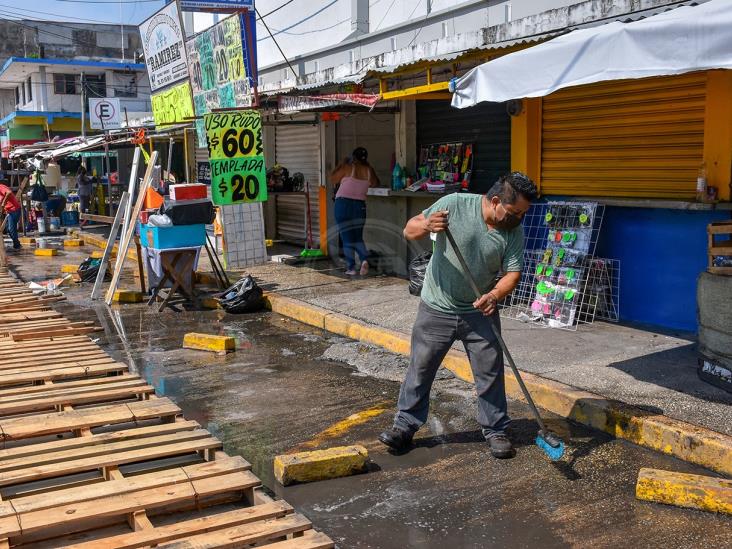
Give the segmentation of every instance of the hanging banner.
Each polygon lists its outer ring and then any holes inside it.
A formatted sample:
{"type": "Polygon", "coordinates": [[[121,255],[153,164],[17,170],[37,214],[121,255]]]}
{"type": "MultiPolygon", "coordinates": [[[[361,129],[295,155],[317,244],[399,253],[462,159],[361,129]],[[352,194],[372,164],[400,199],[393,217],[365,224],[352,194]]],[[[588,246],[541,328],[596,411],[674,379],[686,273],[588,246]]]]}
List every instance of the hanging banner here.
{"type": "MultiPolygon", "coordinates": [[[[230,16],[186,42],[186,48],[188,52],[190,77],[196,114],[200,117],[213,110],[248,106],[252,105],[252,88],[254,84],[252,77],[252,63],[256,62],[256,54],[249,51],[247,43],[256,44],[256,36],[252,36],[247,40],[245,34],[245,17],[253,17],[253,12],[230,16]]],[[[206,146],[206,131],[202,120],[198,120],[196,124],[199,146],[206,146]]],[[[250,27],[254,33],[254,20],[250,19],[250,27]]]]}
{"type": "Polygon", "coordinates": [[[182,83],[152,95],[151,101],[154,120],[156,125],[160,126],[186,122],[194,118],[194,111],[191,96],[191,87],[190,82],[186,81],[182,83]]]}
{"type": "Polygon", "coordinates": [[[254,0],[180,0],[181,10],[185,11],[222,12],[232,12],[246,9],[254,11],[254,0]]]}
{"type": "Polygon", "coordinates": [[[176,2],[171,2],[142,23],[139,28],[152,93],[167,86],[188,78],[188,72],[185,48],[185,34],[176,2]]]}
{"type": "Polygon", "coordinates": [[[354,94],[339,93],[316,96],[288,96],[282,95],[278,97],[278,109],[281,113],[292,112],[298,112],[314,110],[337,111],[340,107],[357,106],[368,107],[371,111],[380,100],[380,95],[376,94],[366,94],[360,93],[354,94]]]}
{"type": "Polygon", "coordinates": [[[248,202],[261,202],[267,199],[266,175],[262,136],[262,120],[260,111],[247,110],[210,113],[203,116],[208,144],[212,202],[217,205],[227,205],[248,202]]]}

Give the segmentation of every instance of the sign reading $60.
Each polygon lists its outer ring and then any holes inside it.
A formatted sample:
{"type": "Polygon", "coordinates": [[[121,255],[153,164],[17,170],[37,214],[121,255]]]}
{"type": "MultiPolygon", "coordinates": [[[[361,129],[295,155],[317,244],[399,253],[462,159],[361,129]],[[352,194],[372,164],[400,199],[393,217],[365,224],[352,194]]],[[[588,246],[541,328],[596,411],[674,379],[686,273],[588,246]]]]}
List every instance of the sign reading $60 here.
{"type": "Polygon", "coordinates": [[[261,114],[257,111],[248,110],[244,111],[217,112],[205,114],[204,118],[211,171],[211,181],[212,199],[215,205],[223,205],[247,202],[259,202],[267,200],[266,173],[264,159],[262,136],[262,125],[261,114]]]}

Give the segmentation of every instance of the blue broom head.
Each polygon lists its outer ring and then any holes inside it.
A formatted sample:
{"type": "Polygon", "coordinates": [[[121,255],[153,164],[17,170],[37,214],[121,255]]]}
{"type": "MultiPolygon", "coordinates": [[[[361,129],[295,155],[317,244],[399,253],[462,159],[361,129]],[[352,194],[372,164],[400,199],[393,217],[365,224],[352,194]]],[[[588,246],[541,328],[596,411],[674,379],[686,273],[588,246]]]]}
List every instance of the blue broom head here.
{"type": "Polygon", "coordinates": [[[535,440],[536,445],[553,461],[558,461],[564,455],[565,449],[564,443],[553,435],[549,435],[557,446],[552,446],[540,433],[535,440]]]}

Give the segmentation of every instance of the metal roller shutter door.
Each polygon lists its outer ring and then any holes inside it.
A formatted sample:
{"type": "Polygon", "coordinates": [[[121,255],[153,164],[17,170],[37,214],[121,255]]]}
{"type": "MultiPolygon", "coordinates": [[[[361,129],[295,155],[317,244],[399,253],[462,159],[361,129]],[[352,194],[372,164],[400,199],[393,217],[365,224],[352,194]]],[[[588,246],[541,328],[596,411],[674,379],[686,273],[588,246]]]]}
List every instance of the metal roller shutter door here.
{"type": "Polygon", "coordinates": [[[437,101],[425,100],[417,102],[417,139],[418,147],[428,144],[458,142],[473,143],[474,149],[473,170],[470,191],[475,192],[487,192],[499,176],[510,171],[511,151],[511,125],[510,118],[503,103],[482,103],[470,108],[462,109],[453,108],[448,101],[437,101]]]}
{"type": "MultiPolygon", "coordinates": [[[[313,238],[316,246],[319,245],[319,191],[321,170],[320,165],[320,133],[318,125],[283,124],[276,127],[275,136],[275,161],[289,170],[290,176],[300,171],[310,185],[310,197],[313,238]]],[[[277,196],[277,228],[278,238],[302,243],[306,242],[306,220],[304,194],[294,193],[290,195],[282,194],[277,196]]]]}
{"type": "Polygon", "coordinates": [[[697,173],[703,159],[704,120],[706,73],[693,73],[688,75],[613,82],[570,88],[543,98],[541,184],[542,194],[694,199],[697,173]]]}

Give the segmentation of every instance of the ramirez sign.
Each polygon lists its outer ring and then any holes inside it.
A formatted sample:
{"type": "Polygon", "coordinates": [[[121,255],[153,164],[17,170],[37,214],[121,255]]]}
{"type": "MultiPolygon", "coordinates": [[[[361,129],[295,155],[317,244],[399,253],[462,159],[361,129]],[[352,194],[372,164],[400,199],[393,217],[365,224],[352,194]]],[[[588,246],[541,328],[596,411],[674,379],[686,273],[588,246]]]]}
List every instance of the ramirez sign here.
{"type": "Polygon", "coordinates": [[[176,2],[171,2],[141,24],[139,28],[152,92],[188,78],[188,70],[184,42],[185,36],[176,2]]]}

